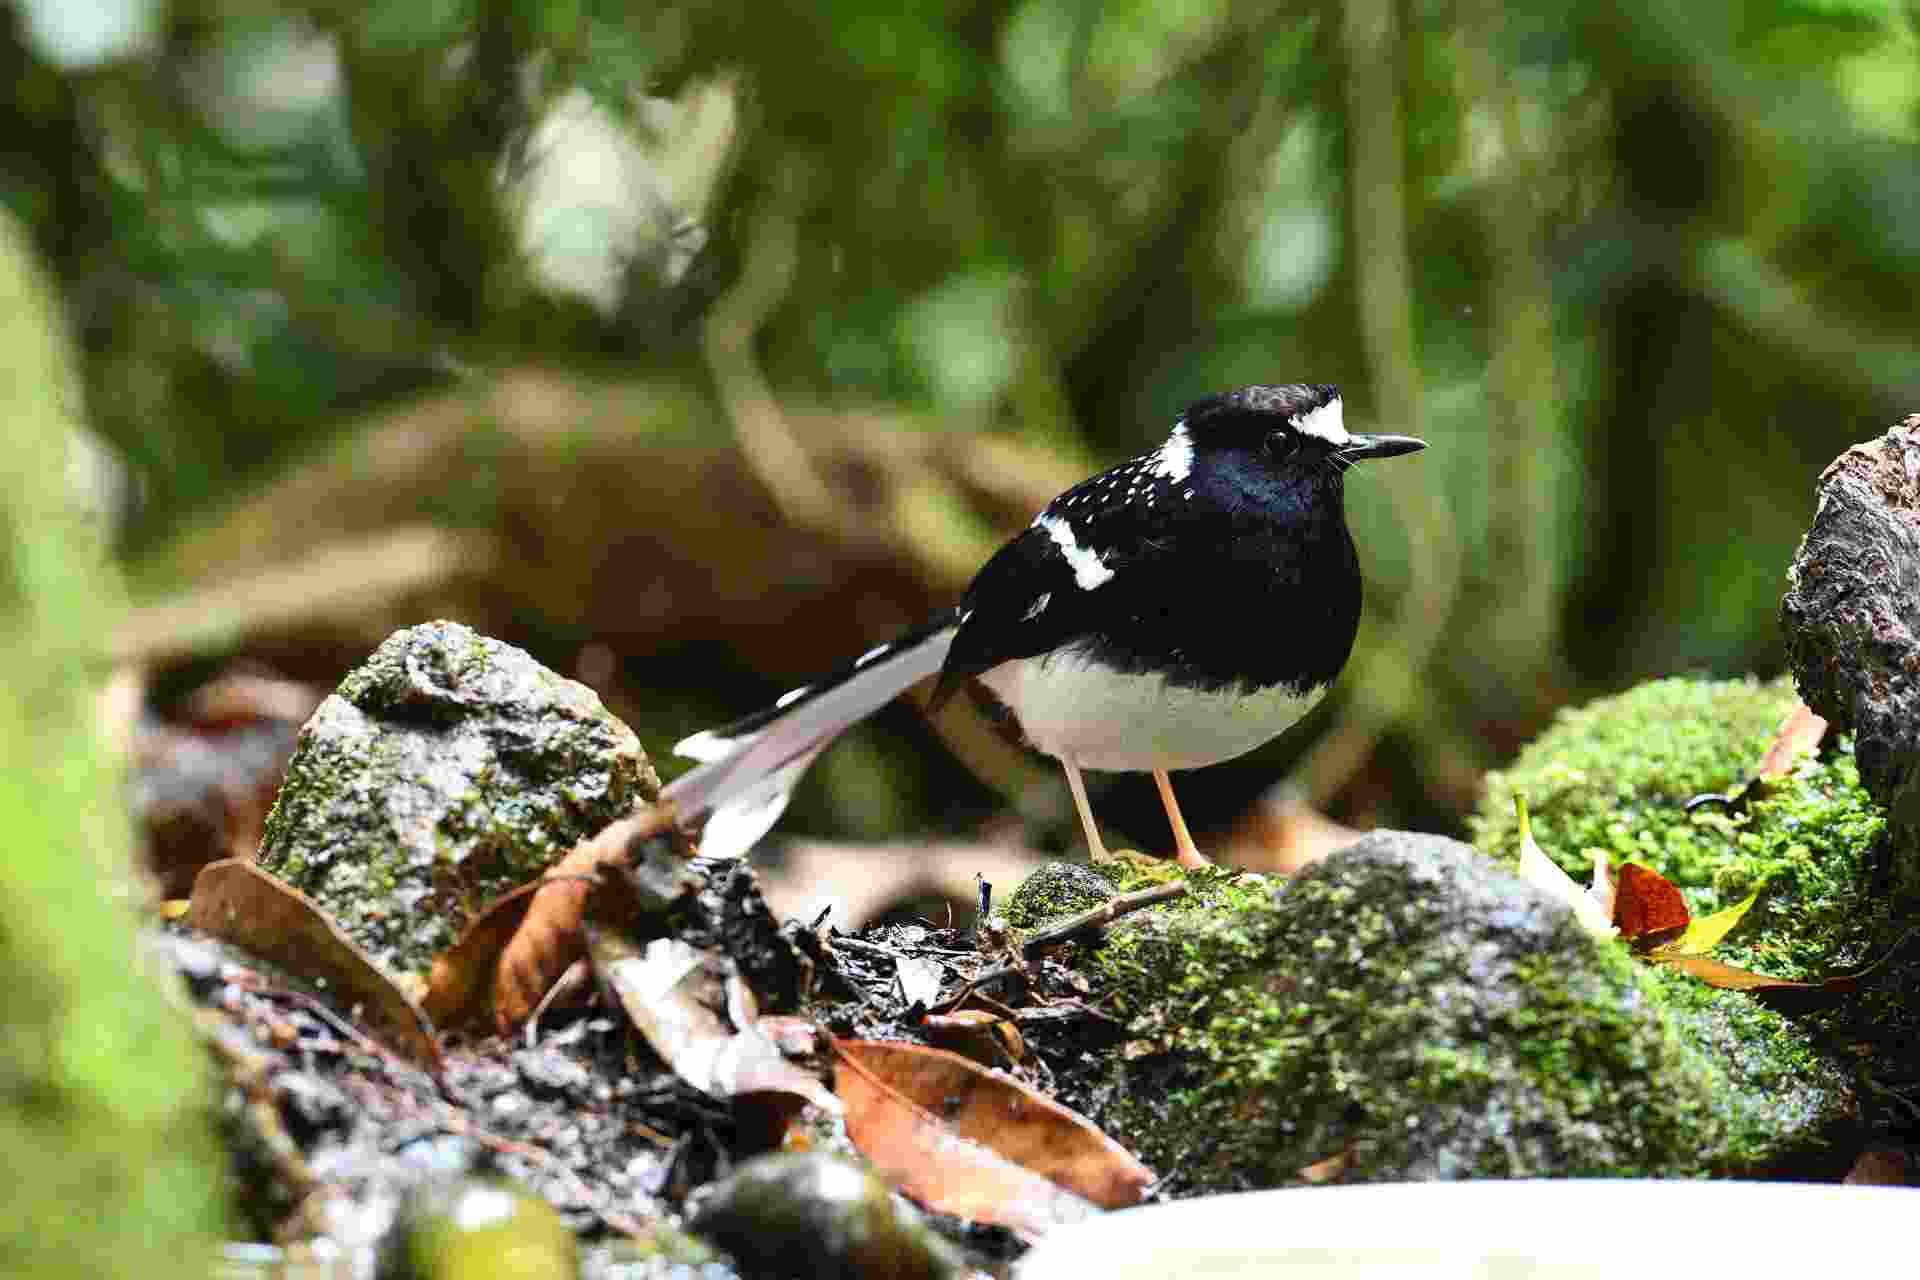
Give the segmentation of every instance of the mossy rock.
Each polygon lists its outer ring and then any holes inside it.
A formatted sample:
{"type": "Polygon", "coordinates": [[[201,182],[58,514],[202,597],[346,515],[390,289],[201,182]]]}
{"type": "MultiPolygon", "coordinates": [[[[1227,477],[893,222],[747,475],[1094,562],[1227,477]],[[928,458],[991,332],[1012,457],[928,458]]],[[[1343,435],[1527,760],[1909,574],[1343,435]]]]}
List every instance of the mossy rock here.
{"type": "Polygon", "coordinates": [[[487,902],[540,874],[575,844],[657,796],[659,783],[633,732],[603,707],[594,692],[547,669],[524,652],[455,623],[435,622],[395,632],[329,696],[301,730],[283,787],[266,824],[259,861],[267,869],[315,899],[374,958],[394,972],[422,971],[487,902]]]}
{"type": "Polygon", "coordinates": [[[1177,905],[1130,917],[1113,927],[1092,961],[1129,1025],[1136,1051],[1114,1065],[1113,1102],[1103,1121],[1159,1170],[1177,1173],[1182,1194],[1325,1181],[1551,1176],[1696,1176],[1750,1166],[1775,1144],[1779,1119],[1768,1097],[1738,1087],[1718,1056],[1699,1052],[1676,1032],[1626,949],[1587,936],[1566,908],[1462,844],[1434,836],[1377,832],[1275,888],[1265,880],[1215,881],[1177,905]]]}
{"type": "MultiPolygon", "coordinates": [[[[1796,701],[1790,682],[1660,680],[1566,713],[1506,770],[1489,778],[1487,797],[1470,826],[1481,849],[1509,863],[1518,854],[1513,795],[1526,796],[1536,838],[1570,872],[1589,874],[1591,847],[1649,866],[1677,884],[1696,916],[1724,909],[1759,891],[1759,900],[1713,955],[1731,964],[1785,979],[1818,979],[1858,968],[1891,946],[1904,929],[1904,913],[1873,888],[1885,820],[1861,785],[1848,739],[1829,744],[1825,756],[1803,760],[1789,776],[1745,803],[1686,812],[1684,801],[1696,793],[1736,791],[1753,776],[1778,724],[1796,701]]],[[[1780,1127],[1814,1145],[1846,1124],[1853,1108],[1849,1089],[1828,1046],[1839,1042],[1841,1027],[1870,1041],[1906,1036],[1905,978],[1809,1016],[1783,1017],[1744,993],[1714,989],[1670,969],[1656,968],[1647,977],[1689,1041],[1723,1061],[1742,1088],[1772,1098],[1780,1127]]]]}
{"type": "Polygon", "coordinates": [[[1089,910],[1114,896],[1117,891],[1111,879],[1101,869],[1077,863],[1049,862],[1037,868],[1026,876],[1013,894],[1009,895],[1005,909],[1006,921],[1016,929],[1031,929],[1051,920],[1089,910]]]}

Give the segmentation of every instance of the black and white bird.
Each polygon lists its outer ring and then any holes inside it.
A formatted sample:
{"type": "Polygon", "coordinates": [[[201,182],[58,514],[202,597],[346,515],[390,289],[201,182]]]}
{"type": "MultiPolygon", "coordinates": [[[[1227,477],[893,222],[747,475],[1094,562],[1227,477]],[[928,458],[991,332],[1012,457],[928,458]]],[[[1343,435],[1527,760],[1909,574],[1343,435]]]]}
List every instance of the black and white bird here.
{"type": "Polygon", "coordinates": [[[743,854],[779,819],[795,781],[832,739],[918,681],[937,674],[934,706],[974,677],[1011,713],[1027,743],[1061,763],[1094,859],[1108,856],[1087,801],[1082,770],[1151,772],[1156,782],[1182,863],[1203,865],[1175,800],[1168,774],[1232,759],[1277,737],[1320,701],[1350,655],[1361,613],[1361,567],[1344,515],[1344,474],[1356,462],[1424,449],[1414,437],[1349,433],[1334,385],[1249,386],[1190,404],[1161,446],[1063,492],[980,569],[959,605],[821,681],[792,691],[767,710],[677,744],[676,753],[702,762],[664,789],[683,823],[707,816],[703,853],[743,854]]]}

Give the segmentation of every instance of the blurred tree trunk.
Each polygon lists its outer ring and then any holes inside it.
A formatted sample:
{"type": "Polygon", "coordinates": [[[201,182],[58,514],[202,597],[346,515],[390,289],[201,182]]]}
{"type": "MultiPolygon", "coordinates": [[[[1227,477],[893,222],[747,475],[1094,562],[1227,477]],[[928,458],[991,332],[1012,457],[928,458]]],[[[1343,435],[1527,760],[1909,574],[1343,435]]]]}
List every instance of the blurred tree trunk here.
{"type": "Polygon", "coordinates": [[[133,920],[128,909],[129,836],[118,772],[97,729],[98,652],[117,603],[117,590],[89,516],[78,509],[70,462],[81,408],[58,317],[16,224],[0,220],[0,315],[5,317],[0,413],[8,424],[8,447],[0,477],[0,733],[0,825],[8,844],[0,863],[0,981],[7,993],[0,1021],[0,1150],[7,1152],[9,1213],[0,1237],[0,1272],[10,1276],[153,1276],[206,1274],[216,1226],[219,1178],[200,1061],[183,1022],[134,964],[133,920]]]}

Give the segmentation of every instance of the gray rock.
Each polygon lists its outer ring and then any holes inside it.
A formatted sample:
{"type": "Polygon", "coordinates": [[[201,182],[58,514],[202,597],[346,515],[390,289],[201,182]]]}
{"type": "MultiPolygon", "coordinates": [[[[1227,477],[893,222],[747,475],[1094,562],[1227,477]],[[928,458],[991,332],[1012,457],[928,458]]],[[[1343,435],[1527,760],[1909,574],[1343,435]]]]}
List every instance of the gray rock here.
{"type": "Polygon", "coordinates": [[[1096,958],[1135,1037],[1103,1122],[1158,1170],[1175,1175],[1181,1195],[1308,1182],[1551,1176],[1691,1176],[1746,1162],[1778,1116],[1675,1033],[1624,948],[1586,936],[1568,910],[1463,844],[1435,836],[1378,831],[1271,891],[1228,885],[1204,889],[1189,903],[1128,918],[1113,927],[1096,958]]]}
{"type": "Polygon", "coordinates": [[[1780,611],[1791,665],[1803,699],[1841,730],[1854,730],[1862,782],[1898,824],[1920,826],[1920,636],[1920,428],[1920,415],[1913,415],[1879,439],[1851,447],[1821,474],[1816,516],[1792,564],[1780,611]]]}
{"type": "Polygon", "coordinates": [[[577,842],[656,797],[659,783],[632,731],[604,709],[594,692],[541,666],[523,651],[449,622],[434,622],[395,632],[327,698],[302,729],[283,787],[265,828],[260,865],[314,898],[378,961],[397,973],[422,969],[451,942],[469,917],[496,896],[539,874],[577,842]]]}

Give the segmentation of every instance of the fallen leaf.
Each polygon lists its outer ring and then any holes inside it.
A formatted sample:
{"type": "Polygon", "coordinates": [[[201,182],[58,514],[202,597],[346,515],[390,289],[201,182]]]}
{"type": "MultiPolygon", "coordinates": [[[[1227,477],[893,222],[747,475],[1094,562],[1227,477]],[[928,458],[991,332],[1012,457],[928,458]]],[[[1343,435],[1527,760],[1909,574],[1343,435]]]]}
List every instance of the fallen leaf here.
{"type": "Polygon", "coordinates": [[[1640,864],[1625,862],[1617,870],[1612,923],[1622,938],[1642,946],[1651,946],[1678,936],[1689,924],[1690,912],[1678,888],[1660,874],[1640,864]]]}
{"type": "Polygon", "coordinates": [[[380,1040],[401,1055],[437,1074],[442,1064],[432,1024],[419,1006],[307,897],[246,860],[230,859],[207,864],[196,877],[184,923],[242,948],[315,985],[331,1008],[351,1020],[360,1022],[380,1040]]]}
{"type": "Polygon", "coordinates": [[[923,1106],[896,1089],[843,1042],[834,1043],[841,1067],[835,1073],[836,1090],[845,1105],[848,1136],[881,1176],[928,1209],[973,1221],[1004,1226],[1027,1240],[1036,1239],[1055,1227],[1083,1220],[1099,1212],[1093,1204],[1042,1175],[959,1133],[923,1106]]]}
{"type": "Polygon", "coordinates": [[[1732,965],[1709,956],[1680,954],[1666,955],[1654,953],[1647,958],[1687,973],[1716,988],[1755,992],[1779,989],[1815,990],[1824,987],[1839,991],[1838,984],[1851,981],[1847,979],[1831,979],[1822,984],[1772,977],[1732,965]]]}
{"type": "Polygon", "coordinates": [[[1655,949],[1656,956],[1663,957],[1670,955],[1704,955],[1720,943],[1744,917],[1757,900],[1759,894],[1758,890],[1733,906],[1706,916],[1690,920],[1684,931],[1678,938],[1655,949]]]}
{"type": "Polygon", "coordinates": [[[1004,1016],[982,1009],[971,1009],[942,1014],[930,1014],[919,1025],[928,1038],[973,1060],[991,1066],[1010,1066],[1026,1058],[1024,1041],[1015,1025],[1004,1016]]]}
{"type": "Polygon", "coordinates": [[[628,865],[633,842],[666,831],[671,821],[665,810],[650,810],[613,823],[578,844],[540,880],[517,888],[487,906],[431,968],[424,1007],[440,1026],[449,1029],[489,1024],[498,1034],[507,1035],[535,1011],[557,980],[587,952],[581,922],[602,867],[628,865]]]}
{"type": "Polygon", "coordinates": [[[1603,911],[1599,903],[1551,859],[1534,839],[1524,796],[1516,795],[1515,802],[1521,838],[1521,846],[1517,869],[1519,877],[1569,906],[1582,926],[1595,937],[1610,938],[1616,934],[1609,914],[1603,911]]]}
{"type": "Polygon", "coordinates": [[[1356,1149],[1350,1145],[1341,1151],[1300,1169],[1297,1176],[1310,1185],[1319,1185],[1333,1181],[1343,1176],[1350,1164],[1356,1149]]]}
{"type": "Polygon", "coordinates": [[[762,1029],[741,984],[729,991],[730,964],[722,954],[697,949],[677,939],[657,938],[640,947],[618,930],[589,918],[583,926],[595,971],[651,1046],[682,1080],[715,1098],[769,1092],[790,1094],[837,1114],[842,1103],[813,1076],[788,1061],[762,1029]],[[732,1006],[739,1021],[729,1027],[716,1010],[732,1006]]]}
{"type": "Polygon", "coordinates": [[[938,1002],[944,975],[944,966],[939,962],[930,958],[903,955],[896,958],[896,983],[903,1001],[909,1005],[932,1006],[938,1002]]]}
{"type": "MultiPolygon", "coordinates": [[[[520,886],[490,903],[466,928],[452,946],[432,962],[427,990],[421,1001],[424,1009],[437,1025],[451,1031],[495,1022],[496,981],[500,957],[527,917],[534,896],[546,886],[538,881],[520,886]]],[[[496,1027],[500,1034],[506,1034],[506,1027],[496,1027]]]]}
{"type": "Polygon", "coordinates": [[[1756,779],[1763,784],[1770,784],[1788,776],[1801,758],[1817,750],[1829,726],[1827,721],[1813,712],[1803,701],[1798,701],[1782,721],[1759,766],[1756,779]]]}
{"type": "Polygon", "coordinates": [[[959,1137],[978,1143],[1104,1209],[1137,1205],[1154,1178],[1153,1172],[1084,1117],[999,1071],[991,1071],[956,1053],[907,1043],[882,1041],[835,1041],[837,1056],[929,1113],[959,1137]]]}

